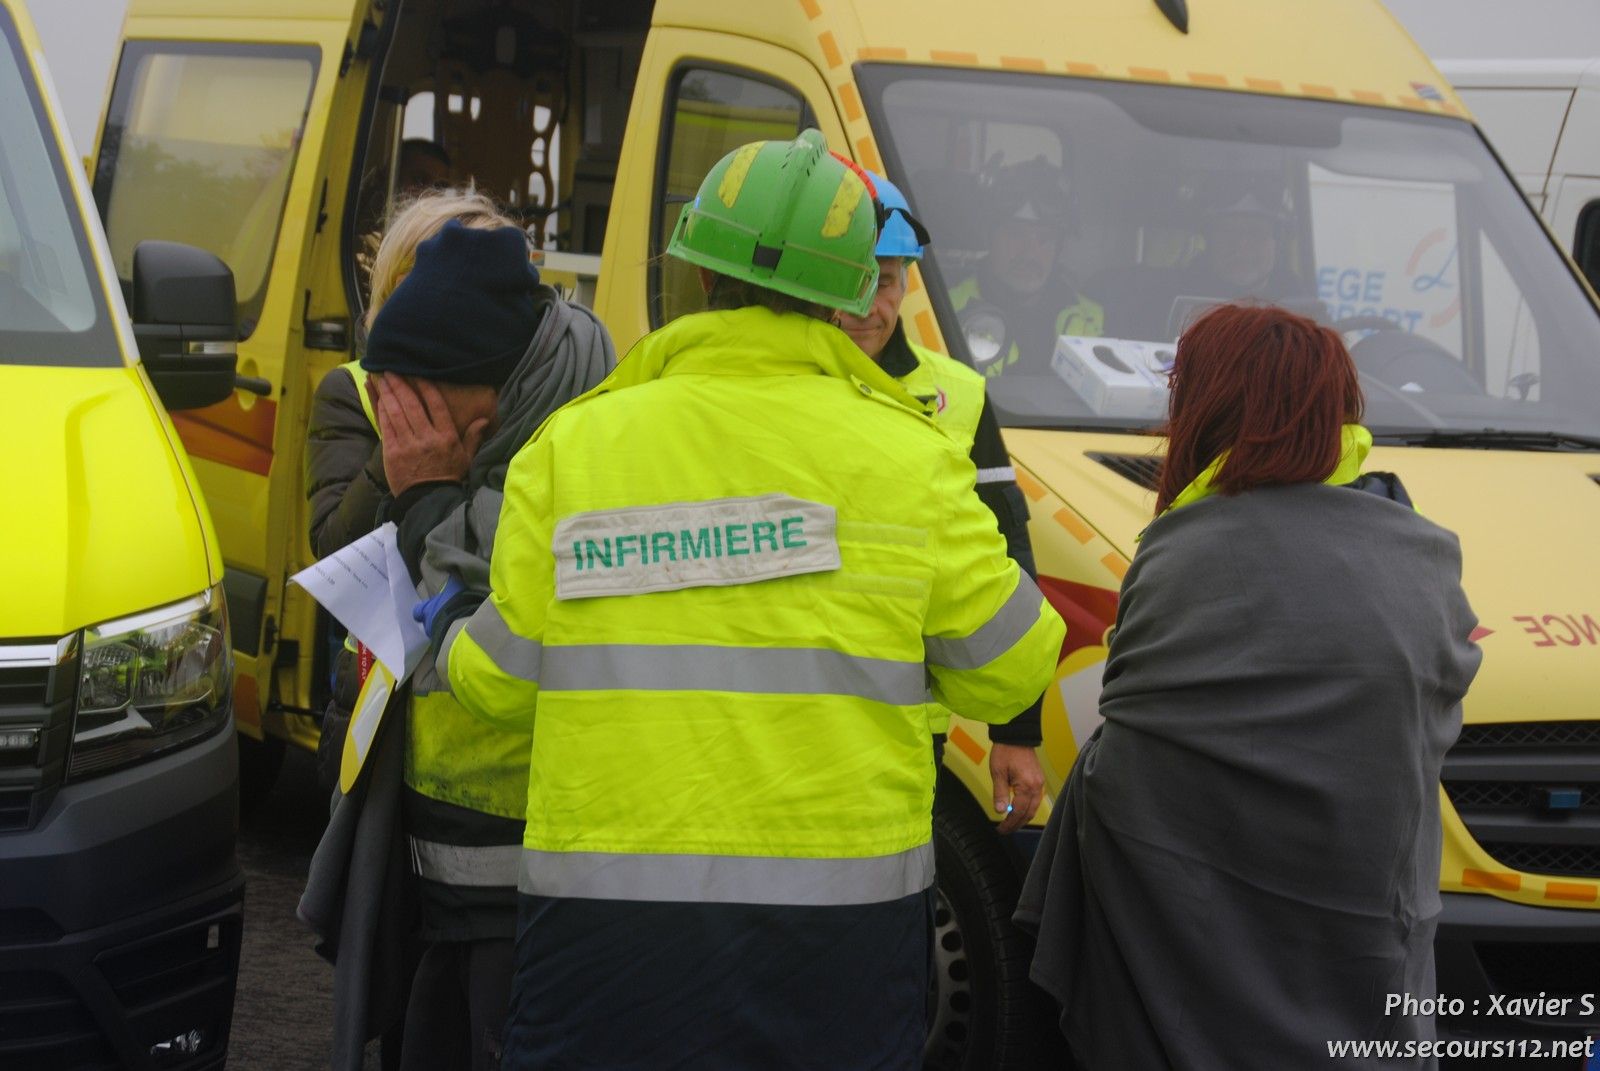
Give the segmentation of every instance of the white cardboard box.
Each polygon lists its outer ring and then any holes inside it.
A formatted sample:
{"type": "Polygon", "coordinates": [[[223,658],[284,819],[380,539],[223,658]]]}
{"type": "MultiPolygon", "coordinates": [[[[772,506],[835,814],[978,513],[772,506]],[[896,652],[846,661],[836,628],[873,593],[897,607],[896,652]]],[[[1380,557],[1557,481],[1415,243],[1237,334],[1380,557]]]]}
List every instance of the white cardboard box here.
{"type": "Polygon", "coordinates": [[[1174,344],[1105,338],[1060,336],[1051,363],[1057,373],[1097,414],[1142,417],[1159,417],[1166,412],[1168,393],[1163,369],[1170,366],[1174,344]]]}

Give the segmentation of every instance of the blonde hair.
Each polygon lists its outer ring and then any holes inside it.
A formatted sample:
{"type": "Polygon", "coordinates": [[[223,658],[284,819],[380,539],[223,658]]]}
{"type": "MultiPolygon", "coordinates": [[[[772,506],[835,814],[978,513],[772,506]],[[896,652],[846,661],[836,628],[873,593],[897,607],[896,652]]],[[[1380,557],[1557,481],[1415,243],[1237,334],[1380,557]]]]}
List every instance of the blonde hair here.
{"type": "Polygon", "coordinates": [[[437,234],[448,221],[455,220],[470,228],[488,230],[509,227],[520,229],[516,222],[504,215],[494,201],[471,186],[439,190],[429,190],[397,203],[373,260],[370,281],[370,295],[364,323],[370,329],[380,309],[414,265],[417,246],[437,234]]]}

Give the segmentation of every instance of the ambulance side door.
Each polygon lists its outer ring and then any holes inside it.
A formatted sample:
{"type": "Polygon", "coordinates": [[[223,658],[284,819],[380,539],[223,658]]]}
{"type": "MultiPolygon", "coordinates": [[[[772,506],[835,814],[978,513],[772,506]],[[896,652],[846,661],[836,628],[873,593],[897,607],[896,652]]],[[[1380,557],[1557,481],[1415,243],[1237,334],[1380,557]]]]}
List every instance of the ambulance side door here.
{"type": "Polygon", "coordinates": [[[305,362],[305,288],[301,283],[322,218],[323,156],[329,148],[329,113],[349,67],[350,46],[358,37],[365,3],[353,3],[341,16],[314,18],[193,18],[130,16],[95,158],[93,190],[121,283],[128,290],[134,247],[146,238],[180,241],[209,250],[229,264],[236,282],[239,375],[265,381],[263,394],[240,389],[215,406],[171,414],[205,495],[221,545],[237,669],[235,699],[239,731],[258,739],[263,735],[262,712],[271,702],[271,677],[289,548],[305,537],[287,529],[302,491],[300,471],[306,404],[300,372],[305,362]]]}
{"type": "Polygon", "coordinates": [[[622,354],[644,334],[679,315],[705,307],[692,267],[662,256],[683,204],[692,198],[706,172],[726,153],[749,141],[790,138],[806,127],[817,126],[835,149],[848,154],[845,132],[823,78],[803,56],[772,44],[730,34],[658,26],[650,31],[633,97],[606,234],[595,306],[622,354]]]}

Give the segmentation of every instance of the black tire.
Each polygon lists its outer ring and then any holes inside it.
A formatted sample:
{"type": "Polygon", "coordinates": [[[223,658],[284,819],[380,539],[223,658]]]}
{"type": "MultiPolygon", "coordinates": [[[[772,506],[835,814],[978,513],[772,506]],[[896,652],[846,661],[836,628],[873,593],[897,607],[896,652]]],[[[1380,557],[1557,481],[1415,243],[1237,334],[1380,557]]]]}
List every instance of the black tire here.
{"type": "Polygon", "coordinates": [[[241,813],[249,813],[264,800],[274,786],[284,763],[285,743],[280,739],[269,737],[259,742],[241,733],[236,735],[238,743],[239,775],[240,779],[239,794],[241,813]]]}
{"type": "Polygon", "coordinates": [[[1027,977],[1033,942],[1010,922],[1020,889],[1017,871],[994,828],[965,790],[951,778],[941,777],[935,799],[933,828],[937,873],[937,896],[933,947],[934,977],[930,995],[930,1031],[923,1056],[926,1071],[1021,1071],[1035,1066],[1040,1027],[1038,994],[1027,977]]]}

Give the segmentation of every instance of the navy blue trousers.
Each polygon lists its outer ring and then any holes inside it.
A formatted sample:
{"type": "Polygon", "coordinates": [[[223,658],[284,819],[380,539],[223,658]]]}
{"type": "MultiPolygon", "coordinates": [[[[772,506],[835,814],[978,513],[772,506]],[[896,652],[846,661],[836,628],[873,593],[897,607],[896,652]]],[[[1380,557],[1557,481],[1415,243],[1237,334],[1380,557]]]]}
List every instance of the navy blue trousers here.
{"type": "Polygon", "coordinates": [[[668,903],[520,897],[515,976],[503,1069],[606,1069],[610,1071],[746,1071],[813,1068],[825,1071],[918,1071],[922,1061],[929,985],[932,890],[886,903],[827,907],[668,903]]]}

